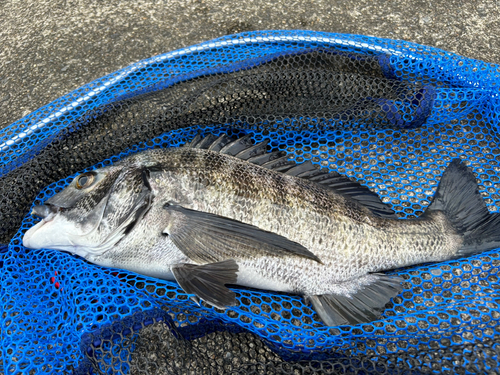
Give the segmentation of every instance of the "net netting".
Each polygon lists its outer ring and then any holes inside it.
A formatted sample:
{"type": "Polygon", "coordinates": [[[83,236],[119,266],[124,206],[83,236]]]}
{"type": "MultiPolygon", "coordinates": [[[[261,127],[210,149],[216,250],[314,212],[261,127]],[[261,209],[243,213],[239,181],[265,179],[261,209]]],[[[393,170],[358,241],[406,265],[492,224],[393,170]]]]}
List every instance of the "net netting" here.
{"type": "Polygon", "coordinates": [[[500,67],[411,43],[358,36],[299,31],[267,31],[225,37],[143,61],[91,83],[30,114],[0,132],[0,235],[1,299],[1,339],[5,374],[65,373],[86,374],[212,374],[465,373],[496,373],[499,364],[500,322],[498,271],[500,256],[498,249],[467,258],[391,271],[405,279],[403,292],[388,304],[380,321],[354,326],[326,327],[301,296],[235,287],[239,305],[225,310],[193,302],[176,283],[152,278],[126,271],[100,267],[68,254],[51,250],[29,250],[22,246],[22,235],[38,220],[29,214],[31,208],[63,189],[80,172],[113,163],[130,154],[153,147],[178,147],[200,134],[251,135],[256,142],[269,139],[269,150],[282,150],[298,163],[308,161],[358,180],[380,196],[403,219],[419,216],[431,200],[443,171],[452,159],[461,158],[475,172],[481,193],[492,213],[500,208],[498,168],[500,153],[498,132],[500,67]]]}

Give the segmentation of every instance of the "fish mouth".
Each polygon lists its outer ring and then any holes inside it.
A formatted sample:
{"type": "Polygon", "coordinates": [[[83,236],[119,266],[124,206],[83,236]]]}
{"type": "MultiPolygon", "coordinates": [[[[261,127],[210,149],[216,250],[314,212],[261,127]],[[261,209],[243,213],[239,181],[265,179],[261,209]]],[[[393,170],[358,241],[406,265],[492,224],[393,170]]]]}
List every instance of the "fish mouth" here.
{"type": "Polygon", "coordinates": [[[57,214],[61,211],[62,211],[62,208],[51,204],[46,204],[42,205],[38,205],[34,207],[31,213],[31,215],[41,217],[43,222],[47,222],[52,221],[57,214]]]}
{"type": "MultiPolygon", "coordinates": [[[[23,239],[23,246],[29,248],[34,249],[38,249],[42,247],[40,246],[34,245],[32,239],[36,232],[46,224],[48,222],[43,219],[42,220],[32,227],[24,234],[23,239]]],[[[51,220],[53,219],[52,217],[51,220]]]]}
{"type": "Polygon", "coordinates": [[[50,249],[64,251],[84,257],[89,254],[94,253],[101,250],[94,250],[92,244],[86,243],[86,237],[90,235],[97,230],[102,220],[105,209],[107,205],[107,199],[103,199],[99,204],[95,212],[93,212],[93,219],[85,229],[84,233],[81,228],[76,225],[75,221],[67,218],[63,213],[70,208],[63,207],[46,202],[42,205],[34,206],[31,214],[42,219],[25,233],[23,237],[23,246],[32,249],[50,249]]]}
{"type": "MultiPolygon", "coordinates": [[[[23,237],[23,246],[33,249],[49,248],[53,247],[46,246],[51,244],[50,238],[53,238],[55,232],[53,228],[54,224],[56,218],[60,217],[60,213],[65,210],[65,208],[50,204],[44,203],[46,204],[34,206],[31,212],[31,215],[41,218],[41,220],[28,230],[23,237]]],[[[64,231],[59,232],[63,233],[64,231]]]]}

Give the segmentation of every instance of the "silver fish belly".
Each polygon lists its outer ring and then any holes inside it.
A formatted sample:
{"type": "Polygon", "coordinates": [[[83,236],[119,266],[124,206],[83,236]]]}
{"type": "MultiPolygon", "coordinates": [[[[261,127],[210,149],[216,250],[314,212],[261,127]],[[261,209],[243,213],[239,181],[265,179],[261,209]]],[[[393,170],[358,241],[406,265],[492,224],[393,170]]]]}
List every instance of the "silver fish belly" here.
{"type": "MultiPolygon", "coordinates": [[[[453,162],[444,174],[435,199],[421,219],[398,220],[394,213],[366,188],[335,173],[319,171],[309,163],[297,165],[278,154],[265,152],[266,144],[253,145],[245,138],[231,142],[227,137],[215,139],[195,139],[188,147],[147,151],[124,159],[103,177],[98,174],[95,181],[105,181],[114,178],[105,196],[95,206],[106,204],[94,238],[100,245],[89,250],[79,245],[87,260],[100,265],[127,269],[150,276],[178,281],[182,288],[215,306],[222,308],[236,304],[235,294],[224,285],[234,284],[270,290],[302,294],[308,298],[326,325],[355,324],[377,319],[388,301],[401,291],[401,279],[376,272],[429,261],[440,261],[493,248],[500,244],[499,219],[495,214],[489,214],[478,192],[473,174],[460,161],[453,162]],[[123,200],[128,210],[117,209],[123,200]],[[464,211],[471,216],[463,221],[464,211]]],[[[36,248],[36,235],[27,233],[25,244],[36,248]]],[[[79,253],[76,249],[58,244],[58,249],[79,253]]]]}

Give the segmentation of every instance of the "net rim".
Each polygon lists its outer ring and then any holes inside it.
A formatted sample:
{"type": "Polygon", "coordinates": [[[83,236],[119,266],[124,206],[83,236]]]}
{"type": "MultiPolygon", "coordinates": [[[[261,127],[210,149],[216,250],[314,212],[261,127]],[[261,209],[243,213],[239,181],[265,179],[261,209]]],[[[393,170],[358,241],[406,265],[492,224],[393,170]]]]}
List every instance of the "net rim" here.
{"type": "MultiPolygon", "coordinates": [[[[131,77],[132,73],[158,63],[162,63],[169,59],[181,56],[187,56],[219,47],[277,42],[295,42],[324,43],[333,48],[360,46],[366,52],[377,52],[401,57],[405,57],[418,61],[423,61],[429,58],[428,53],[441,56],[459,57],[462,61],[458,65],[462,67],[472,64],[477,67],[478,64],[485,65],[483,61],[465,57],[440,49],[406,41],[351,34],[333,33],[303,30],[262,30],[228,35],[190,46],[141,60],[126,67],[92,81],[58,98],[16,121],[0,131],[0,151],[5,152],[37,130],[41,129],[67,113],[76,111],[81,114],[103,103],[92,102],[97,96],[102,96],[105,91],[117,86],[123,79],[131,77]],[[26,129],[21,125],[31,122],[31,119],[51,106],[55,107],[46,116],[26,129]],[[65,105],[58,103],[64,100],[73,97],[80,91],[89,89],[88,92],[79,94],[77,98],[65,105]],[[387,48],[379,45],[380,41],[392,46],[387,48]],[[401,47],[409,47],[410,51],[400,51],[401,47]],[[283,35],[265,35],[269,33],[275,33],[277,32],[283,35]]],[[[500,65],[492,64],[494,68],[500,69],[500,65]]],[[[457,70],[456,74],[459,79],[461,74],[457,70]]],[[[472,82],[472,87],[476,86],[478,82],[472,82]]],[[[481,68],[477,70],[485,70],[481,68]]]]}

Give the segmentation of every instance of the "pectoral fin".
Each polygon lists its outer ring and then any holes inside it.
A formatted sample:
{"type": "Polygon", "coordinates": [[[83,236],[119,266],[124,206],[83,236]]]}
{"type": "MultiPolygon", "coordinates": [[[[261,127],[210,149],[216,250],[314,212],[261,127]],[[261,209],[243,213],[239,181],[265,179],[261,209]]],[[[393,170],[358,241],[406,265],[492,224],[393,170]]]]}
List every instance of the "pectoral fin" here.
{"type": "Polygon", "coordinates": [[[289,256],[299,256],[320,262],[319,258],[312,253],[303,246],[282,236],[239,221],[213,214],[187,209],[177,205],[166,205],[165,208],[169,213],[168,223],[164,233],[169,235],[174,244],[191,260],[201,263],[211,263],[231,259],[269,255],[284,257],[289,256]]]}
{"type": "Polygon", "coordinates": [[[233,306],[237,304],[235,293],[228,289],[224,284],[235,284],[237,279],[238,264],[233,260],[228,260],[204,265],[184,264],[173,265],[171,269],[175,278],[181,287],[186,293],[193,294],[210,304],[219,308],[225,308],[229,306],[233,306]]]}
{"type": "MultiPolygon", "coordinates": [[[[309,296],[305,297],[312,302],[315,310],[326,325],[330,326],[347,325],[352,325],[370,322],[379,319],[383,311],[385,306],[390,300],[401,292],[402,288],[401,284],[402,279],[398,277],[389,276],[378,274],[368,275],[376,280],[371,280],[369,284],[361,286],[360,288],[350,295],[336,294],[328,294],[309,296]]],[[[363,277],[356,281],[363,280],[363,277]]]]}

